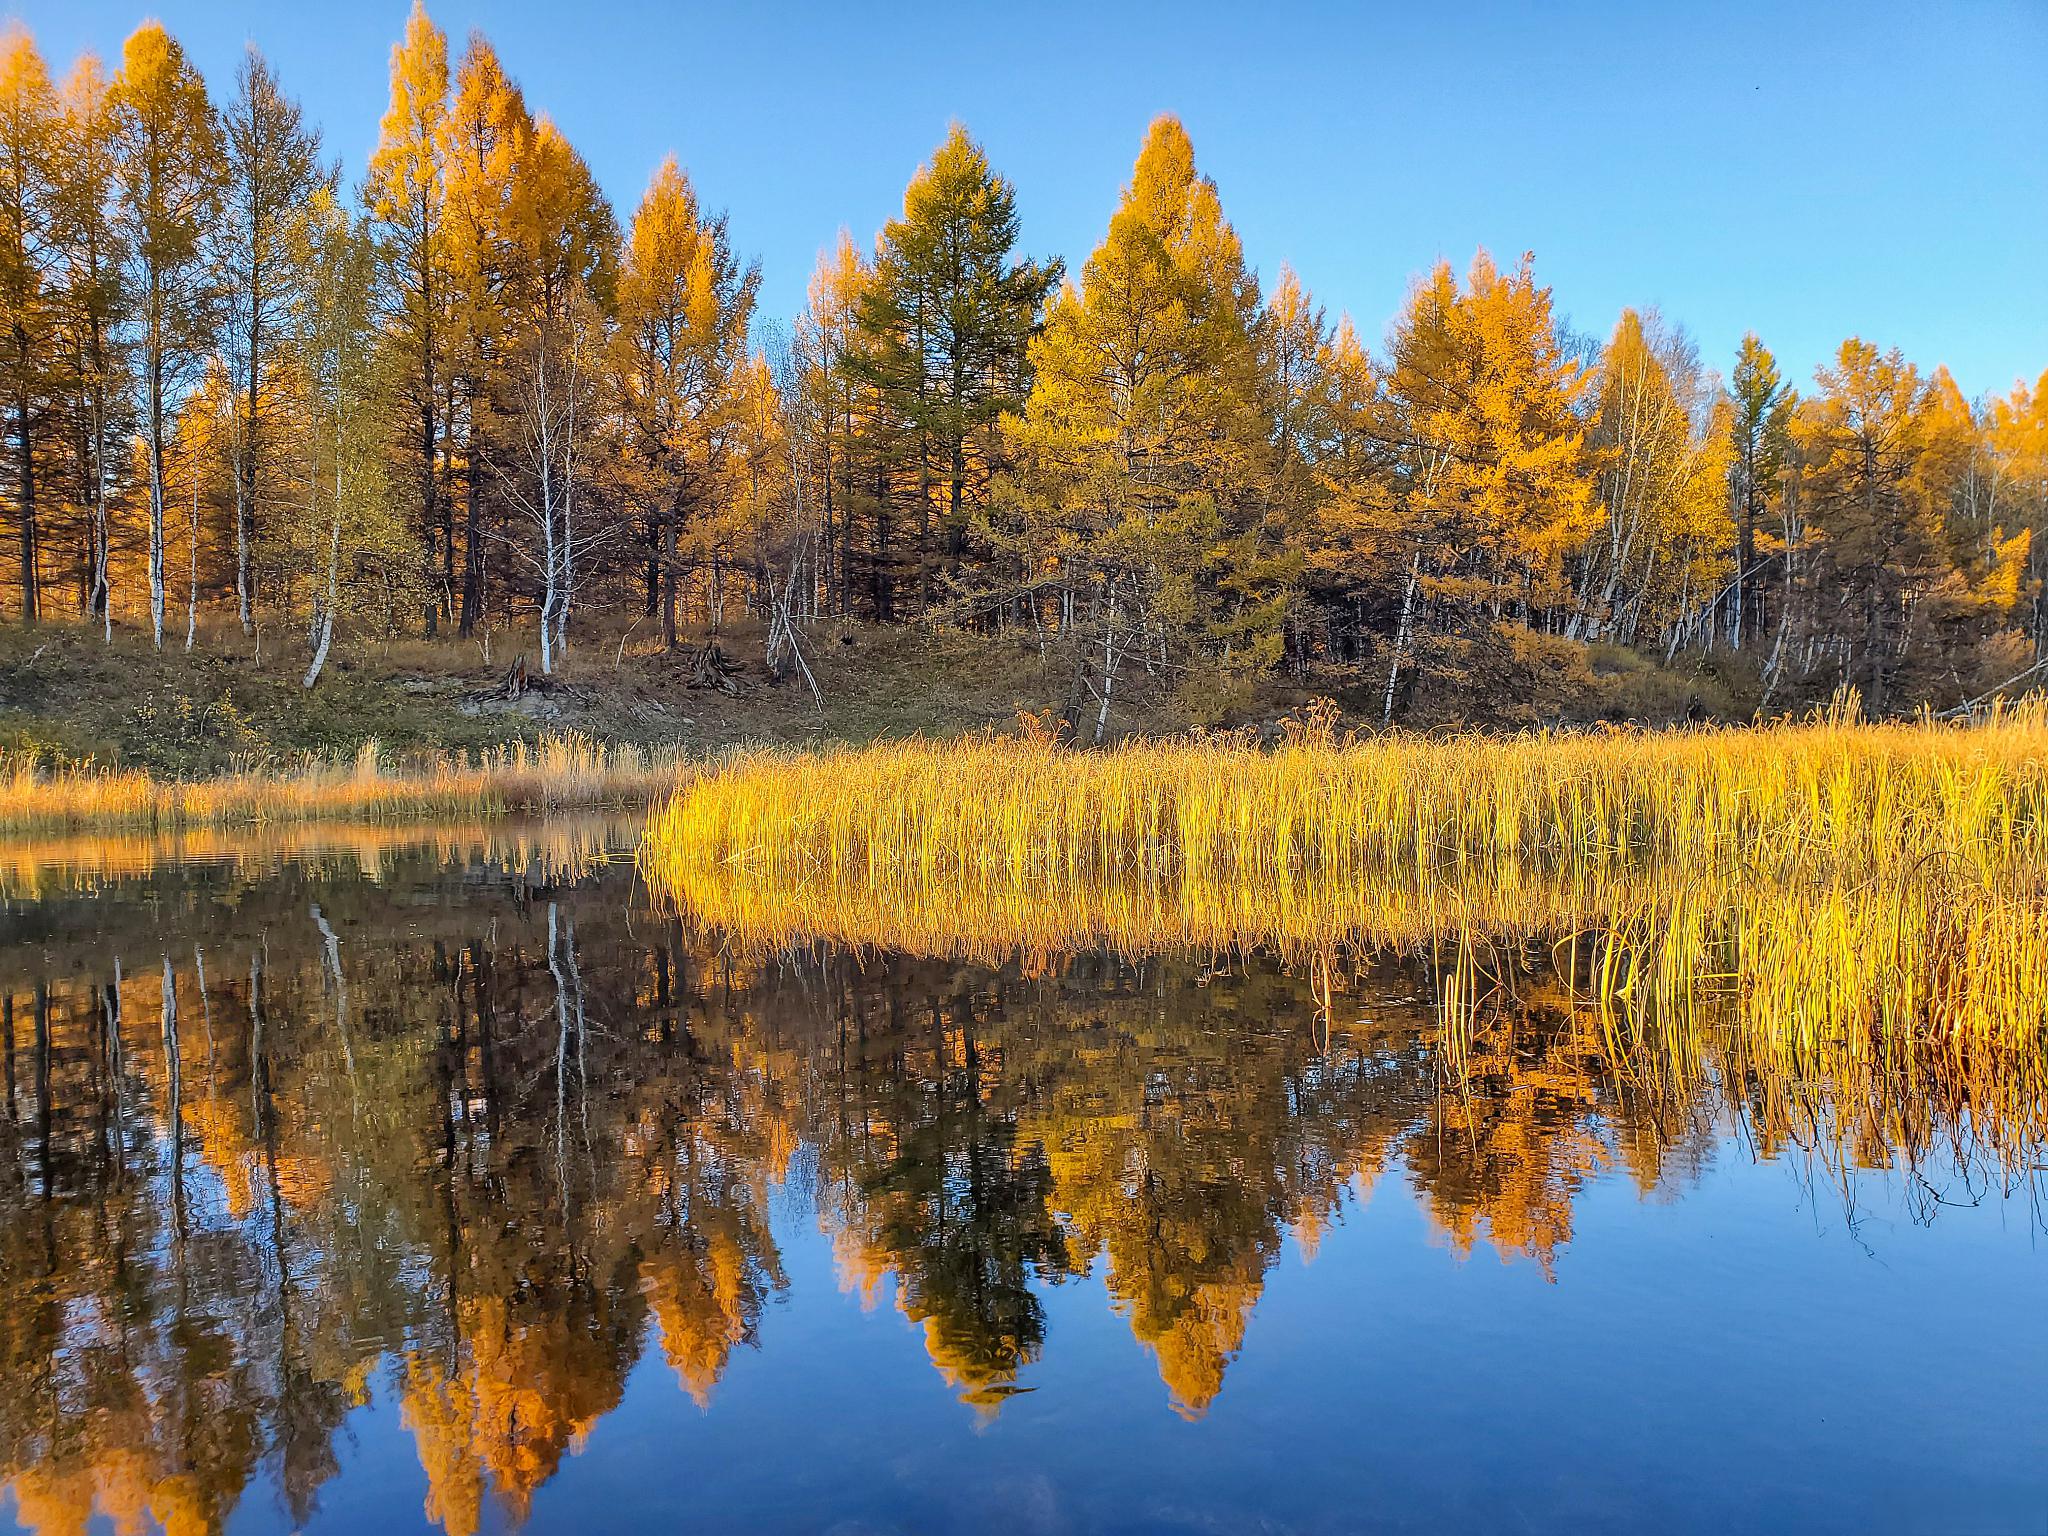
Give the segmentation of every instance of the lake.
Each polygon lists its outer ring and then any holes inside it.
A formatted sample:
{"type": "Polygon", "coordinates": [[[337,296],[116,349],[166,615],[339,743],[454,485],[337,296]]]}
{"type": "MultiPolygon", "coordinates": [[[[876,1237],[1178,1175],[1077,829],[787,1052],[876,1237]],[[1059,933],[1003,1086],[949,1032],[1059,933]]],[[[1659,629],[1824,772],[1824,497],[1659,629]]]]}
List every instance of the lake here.
{"type": "Polygon", "coordinates": [[[1004,947],[984,912],[966,943],[943,943],[944,910],[892,928],[880,913],[819,923],[795,893],[723,922],[649,889],[632,862],[639,824],[59,839],[0,853],[6,1116],[0,1123],[0,1520],[23,1530],[336,1531],[1334,1532],[1401,1529],[2043,1531],[2048,1520],[2048,1182],[2042,1076],[1952,1053],[1873,1060],[1760,1048],[1710,997],[1648,1032],[1587,1001],[1576,938],[1494,931],[1483,964],[1434,942],[1312,947],[1118,923],[1111,891],[1100,940],[1004,947]]]}

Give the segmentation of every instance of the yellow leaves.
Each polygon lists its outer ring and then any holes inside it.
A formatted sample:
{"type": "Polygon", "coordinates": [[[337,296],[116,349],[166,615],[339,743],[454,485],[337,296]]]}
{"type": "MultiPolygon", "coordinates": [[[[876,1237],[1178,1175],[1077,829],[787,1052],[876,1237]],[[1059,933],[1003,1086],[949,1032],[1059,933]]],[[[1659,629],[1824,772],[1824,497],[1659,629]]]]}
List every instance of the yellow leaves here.
{"type": "Polygon", "coordinates": [[[1976,585],[1979,596],[2000,610],[2011,610],[2018,601],[2031,552],[2034,535],[2033,530],[2023,528],[2009,536],[1995,540],[1988,563],[1988,572],[1976,585]]]}
{"type": "Polygon", "coordinates": [[[1392,336],[1384,437],[1403,446],[1403,517],[1425,552],[1427,578],[1445,592],[1471,593],[1473,587],[1443,585],[1447,569],[1478,553],[1481,581],[1522,601],[1549,602],[1562,595],[1563,558],[1588,536],[1596,518],[1578,404],[1589,380],[1560,348],[1548,289],[1536,287],[1529,256],[1504,274],[1483,250],[1475,257],[1463,292],[1443,262],[1416,286],[1392,336]]]}
{"type": "Polygon", "coordinates": [[[701,464],[711,457],[716,440],[732,424],[737,374],[746,366],[745,343],[759,277],[753,270],[740,271],[731,254],[724,217],[705,215],[686,175],[670,155],[657,170],[632,219],[617,287],[619,370],[643,459],[666,461],[677,456],[701,464]]]}
{"type": "Polygon", "coordinates": [[[1162,113],[1151,122],[1122,204],[1164,241],[1171,241],[1181,235],[1188,212],[1189,194],[1197,179],[1191,140],[1177,117],[1162,113]]]}
{"type": "Polygon", "coordinates": [[[402,41],[393,46],[390,69],[390,101],[370,163],[365,193],[377,218],[395,222],[435,208],[442,198],[441,160],[448,113],[449,70],[446,34],[430,22],[421,0],[415,0],[402,41]]]}
{"type": "Polygon", "coordinates": [[[1624,311],[1598,369],[1588,456],[1596,471],[1605,524],[1587,543],[1579,562],[1581,620],[1589,637],[1656,632],[1712,592],[1727,575],[1731,547],[1727,495],[1733,443],[1728,403],[1712,394],[1687,337],[1631,310],[1624,311]]]}
{"type": "Polygon", "coordinates": [[[45,281],[43,247],[49,236],[60,125],[55,94],[43,61],[26,27],[14,21],[0,38],[0,313],[27,338],[42,330],[45,281]]]}
{"type": "Polygon", "coordinates": [[[55,92],[43,60],[28,29],[17,20],[9,23],[0,39],[0,140],[9,156],[25,151],[48,154],[55,147],[49,141],[55,107],[55,92]]]}
{"type": "Polygon", "coordinates": [[[213,190],[222,172],[217,132],[203,81],[175,39],[153,19],[138,27],[124,45],[122,66],[112,89],[112,104],[124,143],[119,162],[133,238],[148,269],[145,281],[165,284],[176,267],[196,257],[200,234],[210,212],[213,190]]]}
{"type": "Polygon", "coordinates": [[[1106,237],[1087,262],[1079,284],[1065,284],[1048,308],[1043,331],[1030,347],[1035,383],[1022,420],[1011,425],[1013,448],[1026,459],[1040,458],[1046,479],[1078,482],[1082,517],[1110,525],[1126,516],[1150,517],[1198,490],[1221,500],[1245,495],[1251,476],[1245,472],[1261,448],[1253,401],[1257,386],[1257,360],[1251,326],[1258,295],[1234,231],[1223,218],[1214,185],[1195,171],[1191,146],[1177,120],[1164,116],[1154,123],[1106,237]]]}

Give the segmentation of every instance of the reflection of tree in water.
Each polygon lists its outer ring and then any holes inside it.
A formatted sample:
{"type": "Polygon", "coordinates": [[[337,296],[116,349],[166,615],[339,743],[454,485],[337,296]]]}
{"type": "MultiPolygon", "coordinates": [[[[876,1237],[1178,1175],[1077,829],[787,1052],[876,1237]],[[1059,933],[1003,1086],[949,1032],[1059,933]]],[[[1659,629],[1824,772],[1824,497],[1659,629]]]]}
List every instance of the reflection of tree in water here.
{"type": "MultiPolygon", "coordinates": [[[[336,1434],[348,1411],[387,1390],[428,1471],[428,1515],[451,1532],[474,1532],[492,1500],[512,1519],[621,1396],[628,1371],[653,1347],[701,1408],[785,1281],[769,1222],[778,1190],[811,1200],[853,1288],[891,1292],[951,1388],[983,1414],[1023,1389],[1047,1343],[1041,1289],[1093,1271],[1156,1362],[1174,1410],[1193,1417],[1213,1403],[1288,1234],[1305,1251],[1392,1162],[1458,1253],[1482,1243],[1555,1274],[1579,1191],[1602,1167],[1623,1166],[1647,1195],[1691,1178],[1739,1111],[1761,1147],[1814,1143],[1815,1107],[1770,1060],[1624,1062],[1608,1029],[1537,978],[1466,1031],[1447,1075],[1426,974],[1399,966],[1367,986],[1376,1023],[1321,1023],[1307,987],[1272,964],[1074,958],[1030,969],[821,952],[745,965],[630,906],[622,877],[549,890],[445,854],[447,866],[381,865],[382,881],[324,880],[297,864],[258,877],[204,871],[146,884],[143,900],[49,899],[25,912],[0,960],[6,1101],[0,1158],[0,1469],[31,1528],[77,1532],[96,1508],[123,1529],[215,1530],[261,1472],[301,1523],[336,1470],[336,1434]]],[[[1923,1094],[1849,1102],[1840,1133],[1860,1158],[1971,1126],[1969,1103],[1923,1094]]]]}

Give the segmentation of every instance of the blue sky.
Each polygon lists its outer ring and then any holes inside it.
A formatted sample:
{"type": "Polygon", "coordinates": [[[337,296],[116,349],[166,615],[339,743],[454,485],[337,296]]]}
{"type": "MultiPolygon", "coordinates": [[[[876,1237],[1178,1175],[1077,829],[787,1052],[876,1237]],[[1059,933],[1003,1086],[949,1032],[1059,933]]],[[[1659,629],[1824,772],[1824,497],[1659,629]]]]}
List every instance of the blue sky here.
{"type": "MultiPolygon", "coordinates": [[[[1810,3],[1335,5],[1095,4],[709,5],[600,0],[568,5],[441,0],[430,9],[457,45],[473,26],[487,31],[535,109],[549,112],[585,154],[626,218],[663,153],[674,150],[708,203],[728,210],[737,247],[762,261],[764,314],[793,314],[816,256],[844,225],[864,242],[898,206],[905,179],[958,116],[1018,186],[1026,249],[1080,263],[1102,232],[1151,116],[1178,112],[1263,277],[1289,260],[1321,301],[1379,337],[1413,275],[1441,254],[1461,266],[1482,243],[1506,259],[1527,248],[1576,328],[1605,334],[1623,305],[1656,306],[1694,332],[1708,361],[1725,369],[1743,330],[1755,328],[1801,382],[1850,333],[1949,367],[1972,395],[2048,369],[2048,0],[1810,3]]],[[[411,0],[16,0],[58,72],[84,47],[110,58],[145,14],[164,20],[223,92],[245,39],[262,46],[355,176],[371,148],[386,97],[389,54],[411,0]]]]}

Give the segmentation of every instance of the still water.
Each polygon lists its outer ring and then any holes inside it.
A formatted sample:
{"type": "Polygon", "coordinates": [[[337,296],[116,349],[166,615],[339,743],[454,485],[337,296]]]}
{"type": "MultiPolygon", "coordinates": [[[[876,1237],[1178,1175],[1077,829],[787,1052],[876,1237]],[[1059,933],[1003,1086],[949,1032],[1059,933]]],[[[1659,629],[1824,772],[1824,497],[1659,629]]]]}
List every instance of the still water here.
{"type": "Polygon", "coordinates": [[[1515,947],[1487,1004],[1449,1019],[1438,955],[1352,955],[1333,969],[1250,953],[944,955],[696,930],[665,914],[633,874],[631,828],[307,836],[299,845],[83,843],[0,856],[6,1103],[0,1142],[0,1524],[45,1532],[648,1530],[1326,1532],[1381,1530],[2048,1530],[2048,1218],[2040,1094],[1954,1072],[1790,1069],[1695,1020],[1682,1042],[1622,1043],[1556,974],[1554,943],[1515,947]]]}

